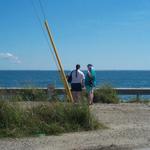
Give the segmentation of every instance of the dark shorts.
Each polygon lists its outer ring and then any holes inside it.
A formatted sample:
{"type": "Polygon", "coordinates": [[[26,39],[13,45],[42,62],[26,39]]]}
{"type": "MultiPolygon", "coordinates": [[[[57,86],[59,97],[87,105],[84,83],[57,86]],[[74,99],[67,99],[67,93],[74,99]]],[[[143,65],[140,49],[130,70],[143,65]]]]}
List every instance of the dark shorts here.
{"type": "Polygon", "coordinates": [[[72,83],[71,86],[71,91],[75,91],[78,92],[82,91],[82,87],[81,83],[72,83]]]}

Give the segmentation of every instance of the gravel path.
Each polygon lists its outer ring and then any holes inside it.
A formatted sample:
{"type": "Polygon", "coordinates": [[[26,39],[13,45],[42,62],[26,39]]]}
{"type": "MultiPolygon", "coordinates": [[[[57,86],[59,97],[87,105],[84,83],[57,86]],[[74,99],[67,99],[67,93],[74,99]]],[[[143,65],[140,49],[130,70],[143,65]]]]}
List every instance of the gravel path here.
{"type": "Polygon", "coordinates": [[[0,150],[150,150],[150,105],[140,104],[96,104],[91,107],[91,109],[94,114],[100,121],[109,127],[109,129],[101,130],[86,132],[82,132],[65,134],[58,136],[46,136],[48,137],[43,136],[35,138],[11,139],[0,139],[0,150]]]}

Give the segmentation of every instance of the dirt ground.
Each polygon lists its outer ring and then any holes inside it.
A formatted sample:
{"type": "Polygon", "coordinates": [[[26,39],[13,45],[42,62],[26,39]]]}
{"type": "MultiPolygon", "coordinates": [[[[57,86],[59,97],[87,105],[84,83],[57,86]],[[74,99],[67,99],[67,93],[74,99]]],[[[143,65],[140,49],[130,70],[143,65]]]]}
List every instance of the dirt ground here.
{"type": "Polygon", "coordinates": [[[87,132],[79,132],[73,133],[63,134],[59,136],[43,136],[34,138],[12,139],[0,139],[0,150],[150,150],[150,104],[94,104],[91,108],[92,113],[97,117],[99,121],[105,124],[109,128],[104,130],[99,130],[87,132]]]}

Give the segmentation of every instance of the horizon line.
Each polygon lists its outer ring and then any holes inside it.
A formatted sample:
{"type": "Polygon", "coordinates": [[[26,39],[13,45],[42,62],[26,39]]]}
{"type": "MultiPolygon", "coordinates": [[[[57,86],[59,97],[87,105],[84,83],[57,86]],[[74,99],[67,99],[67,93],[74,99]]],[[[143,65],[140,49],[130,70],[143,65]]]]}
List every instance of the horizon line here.
{"type": "MultiPolygon", "coordinates": [[[[150,69],[95,69],[95,71],[150,71],[150,69]]],[[[55,69],[50,70],[46,69],[5,69],[7,70],[3,69],[0,69],[0,71],[59,71],[55,69]]],[[[74,69],[72,69],[66,69],[63,71],[70,71],[74,69]]],[[[85,71],[87,70],[85,69],[81,70],[83,69],[80,70],[85,71]]]]}

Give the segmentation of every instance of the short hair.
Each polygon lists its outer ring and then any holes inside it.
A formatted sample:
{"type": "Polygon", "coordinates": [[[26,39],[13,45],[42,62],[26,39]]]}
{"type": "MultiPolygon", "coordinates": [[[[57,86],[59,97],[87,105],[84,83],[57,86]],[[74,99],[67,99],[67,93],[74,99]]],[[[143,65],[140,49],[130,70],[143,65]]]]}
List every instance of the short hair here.
{"type": "Polygon", "coordinates": [[[93,67],[93,65],[92,64],[88,64],[87,67],[93,67]]]}

